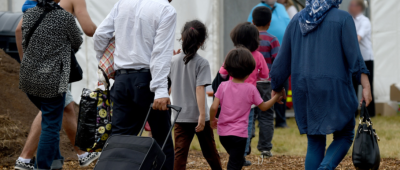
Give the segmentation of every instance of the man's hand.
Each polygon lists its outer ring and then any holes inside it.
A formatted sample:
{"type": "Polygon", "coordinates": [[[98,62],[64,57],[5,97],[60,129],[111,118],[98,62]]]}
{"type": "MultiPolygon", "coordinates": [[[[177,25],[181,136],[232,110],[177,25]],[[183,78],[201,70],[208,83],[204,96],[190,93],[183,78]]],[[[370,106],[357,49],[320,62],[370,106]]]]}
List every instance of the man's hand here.
{"type": "Polygon", "coordinates": [[[281,100],[286,99],[286,92],[284,88],[280,91],[280,92],[275,92],[273,89],[271,93],[271,97],[272,99],[275,95],[279,95],[277,94],[280,93],[280,95],[283,96],[279,98],[278,102],[279,104],[283,104],[285,103],[281,100]]]}
{"type": "Polygon", "coordinates": [[[181,53],[181,49],[178,49],[176,52],[174,49],[173,54],[174,55],[176,55],[181,53]]]}
{"type": "Polygon", "coordinates": [[[195,129],[196,132],[200,132],[204,130],[205,124],[205,116],[203,115],[201,115],[199,116],[198,125],[195,129]]]}
{"type": "Polygon", "coordinates": [[[217,118],[213,118],[215,119],[210,121],[210,125],[212,129],[217,129],[218,119],[217,118]]]}
{"type": "Polygon", "coordinates": [[[168,110],[167,104],[168,106],[171,102],[170,103],[170,98],[166,97],[168,98],[163,98],[155,99],[153,103],[153,110],[168,110]]]}

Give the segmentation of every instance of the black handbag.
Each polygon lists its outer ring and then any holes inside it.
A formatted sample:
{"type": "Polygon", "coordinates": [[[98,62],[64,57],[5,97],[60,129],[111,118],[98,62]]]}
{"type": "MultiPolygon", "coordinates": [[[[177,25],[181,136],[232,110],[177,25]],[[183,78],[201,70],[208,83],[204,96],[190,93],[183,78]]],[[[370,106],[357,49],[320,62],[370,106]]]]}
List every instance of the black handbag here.
{"type": "Polygon", "coordinates": [[[354,142],[353,149],[352,158],[354,166],[359,170],[375,170],[379,169],[381,159],[380,156],[380,152],[378,144],[379,138],[376,132],[373,128],[373,123],[372,123],[366,108],[366,104],[364,101],[362,104],[360,116],[360,123],[356,133],[356,137],[354,142]]]}
{"type": "Polygon", "coordinates": [[[83,72],[82,69],[79,64],[75,56],[75,52],[72,48],[71,51],[71,59],[70,72],[69,83],[76,82],[82,80],[83,76],[83,72]]]}
{"type": "Polygon", "coordinates": [[[169,130],[169,132],[162,146],[159,146],[157,142],[153,138],[149,137],[143,137],[141,136],[148,118],[151,113],[152,107],[152,103],[142,126],[139,136],[129,135],[112,135],[107,141],[103,149],[100,157],[93,170],[108,170],[112,169],[119,170],[161,170],[166,159],[166,155],[164,154],[163,149],[169,137],[180,112],[182,108],[177,106],[169,105],[168,104],[168,108],[173,109],[178,112],[169,130]]]}

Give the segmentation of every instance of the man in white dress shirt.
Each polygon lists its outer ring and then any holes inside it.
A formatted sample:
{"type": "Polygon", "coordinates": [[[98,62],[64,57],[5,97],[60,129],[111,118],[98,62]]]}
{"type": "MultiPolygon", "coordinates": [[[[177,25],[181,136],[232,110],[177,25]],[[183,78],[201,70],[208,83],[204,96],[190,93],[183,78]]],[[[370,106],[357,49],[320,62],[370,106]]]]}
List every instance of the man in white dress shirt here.
{"type": "MultiPolygon", "coordinates": [[[[367,68],[370,72],[370,74],[368,77],[370,81],[371,92],[372,98],[371,104],[367,107],[368,112],[371,117],[375,117],[375,105],[373,95],[373,78],[374,62],[371,39],[371,25],[370,21],[367,17],[363,15],[363,13],[366,7],[365,4],[364,0],[352,0],[349,6],[349,12],[353,17],[355,24],[359,42],[360,49],[367,68]]],[[[358,83],[354,83],[354,86],[357,94],[358,91],[358,83]]]]}
{"type": "MultiPolygon", "coordinates": [[[[170,120],[170,114],[167,110],[167,106],[170,102],[168,91],[168,82],[167,77],[170,71],[170,63],[173,52],[173,43],[175,35],[176,21],[176,11],[169,3],[173,0],[119,0],[115,5],[107,17],[99,26],[93,36],[97,59],[100,59],[111,38],[115,35],[114,69],[116,70],[115,82],[111,90],[111,98],[114,104],[113,109],[112,134],[137,135],[145,119],[147,113],[149,109],[150,103],[154,103],[153,108],[148,121],[152,130],[153,137],[161,147],[167,136],[168,131],[171,125],[170,120]]],[[[172,139],[168,136],[167,144],[164,149],[167,159],[162,169],[173,169],[174,159],[174,151],[172,139]]]]}

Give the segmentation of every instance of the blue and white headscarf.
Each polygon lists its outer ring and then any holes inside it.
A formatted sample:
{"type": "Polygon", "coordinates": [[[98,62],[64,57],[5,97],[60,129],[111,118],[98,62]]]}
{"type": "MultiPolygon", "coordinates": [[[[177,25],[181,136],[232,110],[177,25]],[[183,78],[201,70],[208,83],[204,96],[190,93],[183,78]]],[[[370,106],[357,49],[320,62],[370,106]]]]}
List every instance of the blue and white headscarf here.
{"type": "Polygon", "coordinates": [[[305,9],[300,12],[299,21],[300,26],[302,34],[305,35],[312,31],[323,21],[326,16],[327,12],[332,8],[338,8],[339,6],[342,2],[342,0],[306,0],[306,5],[305,9]]]}

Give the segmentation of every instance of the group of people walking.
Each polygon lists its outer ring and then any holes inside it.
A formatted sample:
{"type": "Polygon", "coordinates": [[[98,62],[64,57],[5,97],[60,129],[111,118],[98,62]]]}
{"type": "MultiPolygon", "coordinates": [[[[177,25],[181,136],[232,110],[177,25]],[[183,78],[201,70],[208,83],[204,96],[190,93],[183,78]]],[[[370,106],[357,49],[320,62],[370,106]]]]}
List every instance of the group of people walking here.
{"type": "MultiPolygon", "coordinates": [[[[115,37],[114,70],[116,70],[115,81],[111,89],[111,99],[113,103],[112,134],[137,135],[143,125],[150,103],[154,103],[148,121],[152,132],[152,136],[160,146],[167,139],[164,149],[166,160],[163,166],[165,170],[185,170],[191,141],[197,136],[204,156],[212,169],[222,169],[220,157],[216,148],[213,129],[217,129],[221,143],[229,155],[227,169],[237,170],[249,164],[244,157],[250,153],[249,149],[256,116],[260,123],[260,140],[258,147],[264,157],[271,157],[274,107],[284,107],[288,77],[292,75],[292,86],[296,120],[301,134],[308,134],[308,147],[305,166],[307,170],[326,169],[334,169],[345,156],[353,141],[355,121],[354,113],[358,105],[352,82],[353,76],[363,87],[363,99],[368,105],[372,99],[368,71],[361,54],[353,17],[346,12],[337,9],[341,1],[307,0],[306,8],[289,20],[288,13],[278,13],[284,6],[270,0],[257,5],[252,11],[249,17],[249,22],[239,23],[229,34],[235,46],[227,55],[224,63],[218,73],[225,81],[220,83],[213,103],[208,110],[205,87],[211,84],[211,74],[209,62],[196,52],[205,46],[208,33],[205,24],[197,20],[186,22],[181,32],[182,51],[175,51],[173,45],[176,27],[177,13],[169,0],[121,0],[116,3],[109,14],[97,28],[90,19],[83,1],[65,0],[37,0],[36,2],[26,1],[28,6],[20,25],[22,35],[17,32],[22,49],[21,54],[20,88],[41,112],[35,119],[23,151],[16,163],[15,169],[62,169],[63,161],[59,147],[59,132],[63,125],[73,145],[76,131],[75,113],[69,105],[72,101],[68,89],[71,49],[77,51],[82,42],[81,34],[75,22],[76,17],[87,35],[93,35],[96,58],[100,60],[111,39],[115,37]],[[173,99],[174,105],[182,106],[182,111],[177,120],[174,133],[175,147],[171,136],[167,136],[171,117],[166,104],[171,104],[170,95],[173,99]],[[270,29],[276,24],[286,24],[281,21],[274,20],[274,16],[285,16],[287,29],[270,29]],[[48,13],[34,33],[29,37],[31,29],[44,11],[48,13]],[[326,135],[334,133],[334,140],[325,153],[326,135]],[[37,144],[37,159],[33,158],[37,144]],[[319,6],[311,5],[316,1],[320,2],[319,6]],[[281,33],[275,36],[270,30],[281,33]]],[[[100,153],[88,153],[75,148],[81,166],[86,166],[99,157],[100,153]]],[[[281,126],[287,126],[285,121],[281,126]]]]}

